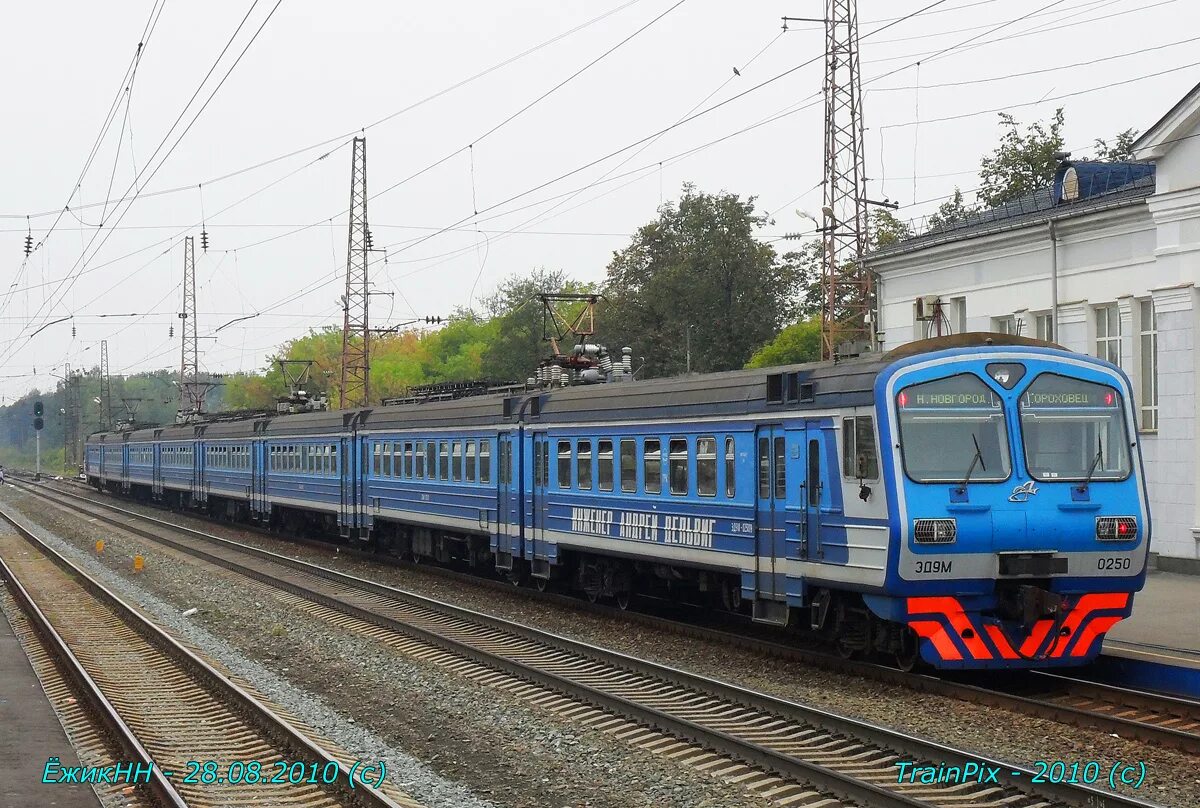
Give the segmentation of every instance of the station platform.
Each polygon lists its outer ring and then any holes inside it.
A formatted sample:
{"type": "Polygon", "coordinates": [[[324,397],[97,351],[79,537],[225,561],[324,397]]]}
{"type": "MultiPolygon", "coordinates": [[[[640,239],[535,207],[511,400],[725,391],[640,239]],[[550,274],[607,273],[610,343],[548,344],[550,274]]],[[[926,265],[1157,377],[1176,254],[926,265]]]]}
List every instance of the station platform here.
{"type": "Polygon", "coordinates": [[[62,766],[79,766],[79,760],[5,614],[0,611],[0,806],[54,806],[58,808],[99,808],[100,802],[88,784],[45,784],[41,783],[47,759],[58,756],[62,766]]]}
{"type": "Polygon", "coordinates": [[[1135,595],[1132,616],[1116,624],[1107,634],[1103,648],[1104,655],[1132,658],[1162,664],[1200,669],[1200,576],[1151,570],[1147,577],[1145,588],[1135,595]]]}

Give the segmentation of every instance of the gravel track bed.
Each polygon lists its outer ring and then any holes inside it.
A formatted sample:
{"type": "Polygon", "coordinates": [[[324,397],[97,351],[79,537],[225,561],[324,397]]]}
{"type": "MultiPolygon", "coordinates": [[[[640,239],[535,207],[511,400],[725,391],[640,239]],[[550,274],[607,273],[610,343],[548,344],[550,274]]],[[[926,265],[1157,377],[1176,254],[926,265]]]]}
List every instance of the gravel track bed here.
{"type": "Polygon", "coordinates": [[[483,687],[434,665],[407,657],[387,646],[301,613],[270,588],[175,551],[47,507],[44,503],[6,486],[2,498],[46,530],[37,531],[84,568],[321,732],[364,759],[386,759],[394,783],[432,808],[475,808],[479,806],[637,806],[758,808],[770,804],[740,787],[664,760],[598,732],[540,712],[522,700],[483,687]],[[146,572],[133,576],[130,558],[139,551],[146,556],[146,572]],[[99,537],[107,542],[102,557],[91,550],[99,537]],[[181,613],[192,607],[200,612],[184,619],[181,613]]]}
{"type": "Polygon", "coordinates": [[[374,564],[320,548],[313,548],[224,524],[115,500],[122,507],[367,578],[612,649],[717,678],[766,693],[880,724],[970,751],[1031,767],[1039,761],[1087,764],[1146,761],[1147,781],[1136,791],[1127,787],[1122,792],[1170,806],[1200,806],[1200,757],[1120,738],[1094,729],[1074,727],[997,708],[954,701],[947,704],[927,695],[853,676],[820,669],[605,616],[547,606],[514,590],[510,593],[466,584],[431,573],[374,564]]]}

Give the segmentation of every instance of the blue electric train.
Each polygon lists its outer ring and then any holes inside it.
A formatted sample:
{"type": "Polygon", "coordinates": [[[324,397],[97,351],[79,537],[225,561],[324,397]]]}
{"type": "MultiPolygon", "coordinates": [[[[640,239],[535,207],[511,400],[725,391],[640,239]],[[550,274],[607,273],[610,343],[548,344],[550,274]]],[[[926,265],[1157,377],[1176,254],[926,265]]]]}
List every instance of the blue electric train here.
{"type": "Polygon", "coordinates": [[[87,443],[86,476],[95,487],[291,530],[333,531],[412,558],[492,569],[541,587],[550,581],[625,605],[633,592],[698,592],[717,608],[744,610],[756,620],[822,633],[846,653],[884,654],[947,668],[1043,667],[1086,663],[1098,653],[1104,633],[1131,612],[1133,593],[1143,585],[1151,529],[1129,381],[1114,365],[1024,337],[967,334],[921,342],[869,358],[646,381],[578,386],[357,410],[262,417],[91,435],[87,443]]]}

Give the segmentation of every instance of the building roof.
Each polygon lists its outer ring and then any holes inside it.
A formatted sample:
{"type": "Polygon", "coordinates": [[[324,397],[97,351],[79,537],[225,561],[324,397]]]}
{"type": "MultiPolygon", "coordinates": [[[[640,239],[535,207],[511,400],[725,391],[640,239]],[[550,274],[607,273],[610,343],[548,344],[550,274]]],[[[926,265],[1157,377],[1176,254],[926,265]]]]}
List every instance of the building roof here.
{"type": "Polygon", "coordinates": [[[1197,123],[1200,123],[1200,84],[1197,84],[1158,121],[1142,134],[1133,144],[1134,155],[1140,160],[1160,160],[1180,140],[1194,136],[1197,123]]]}
{"type": "Polygon", "coordinates": [[[882,248],[867,258],[882,258],[913,252],[937,245],[1034,225],[1052,220],[1074,217],[1111,208],[1135,204],[1153,194],[1155,189],[1155,167],[1152,163],[1134,162],[1064,161],[1060,166],[1051,185],[995,207],[971,215],[963,221],[954,222],[882,248]]]}

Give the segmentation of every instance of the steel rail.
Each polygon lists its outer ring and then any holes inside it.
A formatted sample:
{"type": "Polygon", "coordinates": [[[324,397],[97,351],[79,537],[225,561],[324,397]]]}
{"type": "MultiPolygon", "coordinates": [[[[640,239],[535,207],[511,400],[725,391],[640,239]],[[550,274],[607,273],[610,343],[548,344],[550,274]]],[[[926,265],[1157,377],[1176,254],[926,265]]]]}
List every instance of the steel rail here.
{"type": "Polygon", "coordinates": [[[1050,782],[1034,783],[1035,771],[860,721],[600,647],[354,576],[98,501],[53,489],[74,499],[156,528],[152,530],[73,504],[51,500],[56,505],[88,514],[142,537],[158,542],[359,618],[390,628],[526,680],[538,681],[558,691],[576,694],[580,699],[638,719],[723,752],[845,795],[872,804],[927,805],[923,802],[893,802],[907,797],[867,783],[845,784],[845,776],[821,766],[785,757],[769,749],[748,749],[742,741],[613,696],[542,672],[537,672],[430,631],[273,576],[245,564],[162,534],[166,530],[360,591],[391,598],[558,649],[704,693],[739,705],[821,728],[838,735],[866,740],[874,745],[908,754],[914,761],[927,761],[962,767],[970,763],[994,768],[1005,787],[1060,803],[1101,808],[1145,808],[1156,804],[1082,785],[1050,782]]]}
{"type": "MultiPolygon", "coordinates": [[[[139,634],[169,657],[196,675],[210,691],[216,693],[240,715],[247,716],[278,746],[295,750],[324,764],[335,763],[339,770],[338,781],[332,789],[344,804],[366,806],[370,808],[402,808],[397,803],[374,787],[361,783],[349,788],[351,772],[341,761],[294,728],[291,724],[136,610],[108,588],[39,538],[28,526],[1,507],[0,518],[12,526],[22,538],[66,572],[139,634]]],[[[24,600],[37,611],[38,620],[44,622],[55,638],[103,703],[107,714],[123,723],[141,760],[152,761],[151,757],[79,662],[17,579],[11,568],[0,559],[7,579],[19,586],[24,600]]],[[[176,800],[168,804],[185,808],[187,804],[155,765],[154,770],[176,800]]]]}

